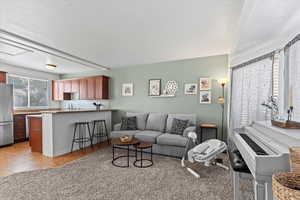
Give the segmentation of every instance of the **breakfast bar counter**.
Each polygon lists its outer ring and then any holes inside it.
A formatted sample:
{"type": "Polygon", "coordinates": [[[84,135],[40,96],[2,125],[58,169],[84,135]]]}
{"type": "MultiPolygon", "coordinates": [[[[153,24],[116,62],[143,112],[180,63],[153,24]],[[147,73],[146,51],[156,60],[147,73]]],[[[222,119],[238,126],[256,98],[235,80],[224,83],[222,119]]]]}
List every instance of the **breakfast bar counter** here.
{"type": "MultiPolygon", "coordinates": [[[[112,112],[117,111],[110,109],[104,109],[99,111],[95,110],[58,110],[46,111],[42,112],[43,142],[43,155],[50,157],[54,157],[62,155],[71,152],[72,141],[76,121],[77,122],[91,122],[94,120],[105,120],[109,136],[111,131],[112,112]]],[[[73,151],[79,149],[79,145],[74,143],[73,151]]],[[[90,143],[87,143],[85,147],[90,146],[90,143]]]]}

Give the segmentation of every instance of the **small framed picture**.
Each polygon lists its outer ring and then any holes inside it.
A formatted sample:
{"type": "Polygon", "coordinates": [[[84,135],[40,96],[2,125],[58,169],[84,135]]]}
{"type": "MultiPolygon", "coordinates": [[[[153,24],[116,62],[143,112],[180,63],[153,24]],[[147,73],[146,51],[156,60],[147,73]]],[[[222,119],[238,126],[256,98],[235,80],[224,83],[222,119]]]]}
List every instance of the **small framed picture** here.
{"type": "Polygon", "coordinates": [[[147,95],[152,96],[160,96],[161,94],[161,79],[150,79],[149,82],[149,94],[147,95]]]}
{"type": "Polygon", "coordinates": [[[207,77],[203,77],[199,79],[199,89],[202,90],[210,90],[211,88],[211,79],[207,77]]]}
{"type": "Polygon", "coordinates": [[[188,95],[196,95],[197,93],[197,83],[188,83],[190,84],[185,84],[185,94],[188,95]]]}
{"type": "Polygon", "coordinates": [[[122,96],[133,96],[133,83],[124,83],[126,84],[122,84],[122,96]]]}
{"type": "Polygon", "coordinates": [[[210,104],[211,102],[211,91],[200,91],[200,104],[210,104]]]}

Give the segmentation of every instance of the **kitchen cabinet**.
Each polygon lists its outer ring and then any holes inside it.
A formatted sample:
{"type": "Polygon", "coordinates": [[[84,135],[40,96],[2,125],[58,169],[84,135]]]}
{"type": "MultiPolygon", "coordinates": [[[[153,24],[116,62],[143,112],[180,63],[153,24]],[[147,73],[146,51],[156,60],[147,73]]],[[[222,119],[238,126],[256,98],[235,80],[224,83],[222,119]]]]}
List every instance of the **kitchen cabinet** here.
{"type": "Polygon", "coordinates": [[[33,152],[38,152],[42,153],[42,117],[40,116],[28,116],[28,122],[29,138],[31,150],[33,152]]]}
{"type": "Polygon", "coordinates": [[[79,80],[71,80],[71,91],[72,93],[79,92],[79,80]]]}
{"type": "Polygon", "coordinates": [[[71,98],[71,93],[79,93],[79,99],[84,100],[90,100],[109,99],[109,77],[105,76],[94,76],[96,77],[91,77],[69,80],[56,80],[52,81],[52,99],[55,100],[70,100],[71,98]]]}
{"type": "Polygon", "coordinates": [[[63,100],[64,90],[64,85],[63,81],[55,80],[53,80],[52,83],[52,99],[55,100],[63,100]]]}
{"type": "Polygon", "coordinates": [[[91,100],[95,99],[95,78],[91,77],[93,78],[87,78],[87,99],[91,100]]]}
{"type": "Polygon", "coordinates": [[[59,92],[58,87],[58,81],[53,80],[52,83],[52,99],[55,100],[59,100],[59,99],[58,90],[59,92]]]}
{"type": "Polygon", "coordinates": [[[58,81],[58,100],[63,100],[64,94],[64,82],[62,81],[58,81]]]}
{"type": "Polygon", "coordinates": [[[5,72],[0,71],[0,83],[6,83],[6,77],[7,73],[5,72]]]}
{"type": "Polygon", "coordinates": [[[64,87],[64,92],[67,93],[71,93],[72,89],[72,81],[70,80],[65,80],[63,81],[64,87]]]}
{"type": "Polygon", "coordinates": [[[14,141],[15,143],[25,141],[26,139],[26,115],[24,114],[13,115],[14,129],[14,141]]]}
{"type": "Polygon", "coordinates": [[[109,99],[109,77],[104,76],[100,76],[95,78],[95,99],[109,99]]]}
{"type": "Polygon", "coordinates": [[[80,87],[79,92],[79,97],[81,100],[85,100],[88,99],[87,96],[88,92],[87,91],[87,84],[88,86],[87,81],[87,79],[80,79],[80,85],[79,83],[80,87]]]}

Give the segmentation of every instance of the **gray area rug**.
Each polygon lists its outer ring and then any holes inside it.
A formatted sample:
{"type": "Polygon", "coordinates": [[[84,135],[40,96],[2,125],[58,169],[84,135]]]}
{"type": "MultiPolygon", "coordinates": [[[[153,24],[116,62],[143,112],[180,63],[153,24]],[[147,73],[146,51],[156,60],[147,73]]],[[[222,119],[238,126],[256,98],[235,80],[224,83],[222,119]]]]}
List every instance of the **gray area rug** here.
{"type": "MultiPolygon", "coordinates": [[[[201,178],[197,179],[193,176],[185,169],[181,167],[179,159],[172,158],[161,156],[154,156],[154,164],[151,168],[142,169],[132,166],[129,168],[120,168],[114,167],[111,163],[111,150],[107,148],[90,155],[57,168],[51,168],[19,173],[0,178],[0,199],[5,200],[89,200],[166,200],[229,200],[233,199],[232,190],[232,184],[230,176],[230,172],[216,166],[208,167],[198,165],[190,166],[200,173],[201,178]]],[[[242,182],[243,197],[240,199],[253,199],[253,194],[251,182],[242,182]]],[[[227,161],[227,155],[223,154],[222,155],[227,161]]]]}

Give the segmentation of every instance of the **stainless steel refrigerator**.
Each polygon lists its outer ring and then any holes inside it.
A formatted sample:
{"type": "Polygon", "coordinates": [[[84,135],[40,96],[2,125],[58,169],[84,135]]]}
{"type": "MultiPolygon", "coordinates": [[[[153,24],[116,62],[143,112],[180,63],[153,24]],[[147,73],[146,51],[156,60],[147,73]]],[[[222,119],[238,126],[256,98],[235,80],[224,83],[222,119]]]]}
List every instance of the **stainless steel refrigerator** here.
{"type": "Polygon", "coordinates": [[[13,130],[13,89],[12,85],[8,85],[6,84],[0,83],[0,146],[4,146],[6,145],[13,144],[14,143],[13,130]]]}

